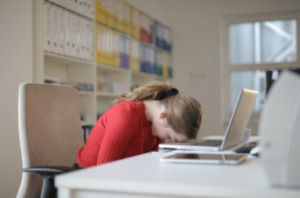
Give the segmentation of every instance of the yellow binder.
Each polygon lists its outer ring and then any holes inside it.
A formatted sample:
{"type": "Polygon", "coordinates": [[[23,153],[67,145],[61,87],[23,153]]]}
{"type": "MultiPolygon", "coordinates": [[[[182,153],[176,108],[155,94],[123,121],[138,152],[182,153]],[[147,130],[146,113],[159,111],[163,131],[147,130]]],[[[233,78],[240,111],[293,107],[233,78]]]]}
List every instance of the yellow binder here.
{"type": "Polygon", "coordinates": [[[163,77],[167,77],[166,78],[168,77],[168,55],[166,51],[162,51],[162,73],[163,77]]]}
{"type": "Polygon", "coordinates": [[[140,11],[138,9],[131,5],[130,8],[131,12],[130,10],[130,23],[131,31],[131,35],[138,39],[140,39],[140,27],[139,23],[140,11]]]}
{"type": "Polygon", "coordinates": [[[95,51],[96,55],[96,62],[98,63],[102,63],[102,31],[100,25],[97,25],[95,28],[95,45],[96,53],[95,51]]]}
{"type": "Polygon", "coordinates": [[[107,24],[109,27],[113,27],[113,21],[114,13],[113,15],[114,0],[108,0],[107,9],[107,24]]]}
{"type": "Polygon", "coordinates": [[[96,21],[103,24],[106,24],[106,19],[105,12],[104,1],[107,1],[105,0],[95,0],[96,14],[96,21]]]}
{"type": "Polygon", "coordinates": [[[135,40],[136,39],[131,39],[130,44],[130,66],[131,70],[138,71],[140,71],[139,53],[139,41],[135,40]]]}
{"type": "Polygon", "coordinates": [[[120,48],[119,50],[120,42],[119,44],[120,40],[119,38],[120,34],[118,32],[114,32],[113,37],[113,65],[117,67],[121,66],[120,65],[120,48]]]}
{"type": "Polygon", "coordinates": [[[125,1],[121,1],[123,2],[122,5],[123,5],[122,8],[122,18],[123,16],[122,25],[122,31],[127,34],[130,35],[131,35],[130,20],[130,4],[129,4],[125,1]]]}

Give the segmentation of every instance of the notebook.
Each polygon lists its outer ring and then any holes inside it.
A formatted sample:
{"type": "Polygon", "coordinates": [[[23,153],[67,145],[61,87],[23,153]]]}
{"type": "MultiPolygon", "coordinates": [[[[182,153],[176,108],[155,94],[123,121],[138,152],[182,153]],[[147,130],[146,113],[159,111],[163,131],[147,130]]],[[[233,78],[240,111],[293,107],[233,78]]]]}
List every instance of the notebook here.
{"type": "Polygon", "coordinates": [[[245,130],[253,109],[258,93],[257,91],[248,89],[242,89],[240,93],[236,104],[234,110],[232,114],[223,140],[205,140],[186,142],[171,142],[158,144],[160,149],[175,149],[192,150],[215,151],[221,151],[237,145],[241,142],[245,130]]]}

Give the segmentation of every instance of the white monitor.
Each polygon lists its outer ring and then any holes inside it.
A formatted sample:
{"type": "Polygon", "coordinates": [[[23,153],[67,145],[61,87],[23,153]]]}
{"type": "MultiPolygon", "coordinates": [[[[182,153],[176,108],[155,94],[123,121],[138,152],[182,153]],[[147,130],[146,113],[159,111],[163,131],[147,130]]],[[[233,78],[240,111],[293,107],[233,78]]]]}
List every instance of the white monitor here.
{"type": "Polygon", "coordinates": [[[299,155],[300,147],[300,76],[291,72],[285,71],[281,73],[279,78],[273,85],[270,90],[261,115],[258,131],[261,138],[260,146],[261,148],[261,156],[263,165],[271,184],[281,186],[300,187],[300,159],[299,155]]]}

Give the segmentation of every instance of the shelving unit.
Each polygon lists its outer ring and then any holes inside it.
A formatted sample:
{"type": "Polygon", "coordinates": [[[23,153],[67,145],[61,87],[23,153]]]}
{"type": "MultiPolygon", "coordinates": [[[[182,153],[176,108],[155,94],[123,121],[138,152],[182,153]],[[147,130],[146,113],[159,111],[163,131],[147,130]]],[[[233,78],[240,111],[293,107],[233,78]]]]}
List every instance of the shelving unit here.
{"type": "MultiPolygon", "coordinates": [[[[109,92],[101,90],[101,85],[108,83],[118,83],[124,87],[124,92],[131,91],[133,86],[139,86],[153,80],[168,81],[171,79],[153,74],[136,71],[104,64],[100,64],[96,62],[96,49],[93,49],[93,59],[89,60],[46,51],[44,48],[44,37],[45,33],[43,28],[45,25],[45,21],[44,4],[51,6],[80,17],[91,22],[95,28],[98,24],[99,25],[112,29],[112,28],[99,23],[95,20],[49,1],[44,1],[34,0],[34,15],[42,18],[34,21],[34,34],[38,36],[38,40],[34,45],[35,54],[38,57],[35,57],[34,66],[37,71],[34,75],[37,82],[43,83],[45,78],[64,84],[72,85],[76,86],[78,83],[89,84],[93,85],[93,90],[89,91],[78,91],[79,102],[82,121],[82,127],[87,126],[94,125],[101,114],[102,114],[107,110],[114,99],[121,93],[109,92]]],[[[144,42],[143,43],[153,47],[157,47],[155,45],[144,42]]],[[[113,28],[113,31],[123,34],[123,33],[113,28]]],[[[137,39],[132,36],[126,35],[132,39],[137,39]]]]}

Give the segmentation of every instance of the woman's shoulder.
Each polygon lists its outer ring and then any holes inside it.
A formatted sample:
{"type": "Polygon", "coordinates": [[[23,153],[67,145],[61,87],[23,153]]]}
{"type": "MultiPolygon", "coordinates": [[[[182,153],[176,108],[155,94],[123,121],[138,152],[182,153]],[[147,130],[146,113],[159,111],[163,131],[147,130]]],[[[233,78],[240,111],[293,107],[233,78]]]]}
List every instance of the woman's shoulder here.
{"type": "Polygon", "coordinates": [[[141,107],[143,104],[143,102],[142,101],[138,101],[134,100],[136,101],[123,101],[115,105],[117,107],[121,108],[125,108],[132,109],[141,107]]]}
{"type": "Polygon", "coordinates": [[[140,111],[145,109],[144,105],[142,101],[123,101],[113,106],[110,110],[114,111],[125,112],[133,112],[140,111]]]}

